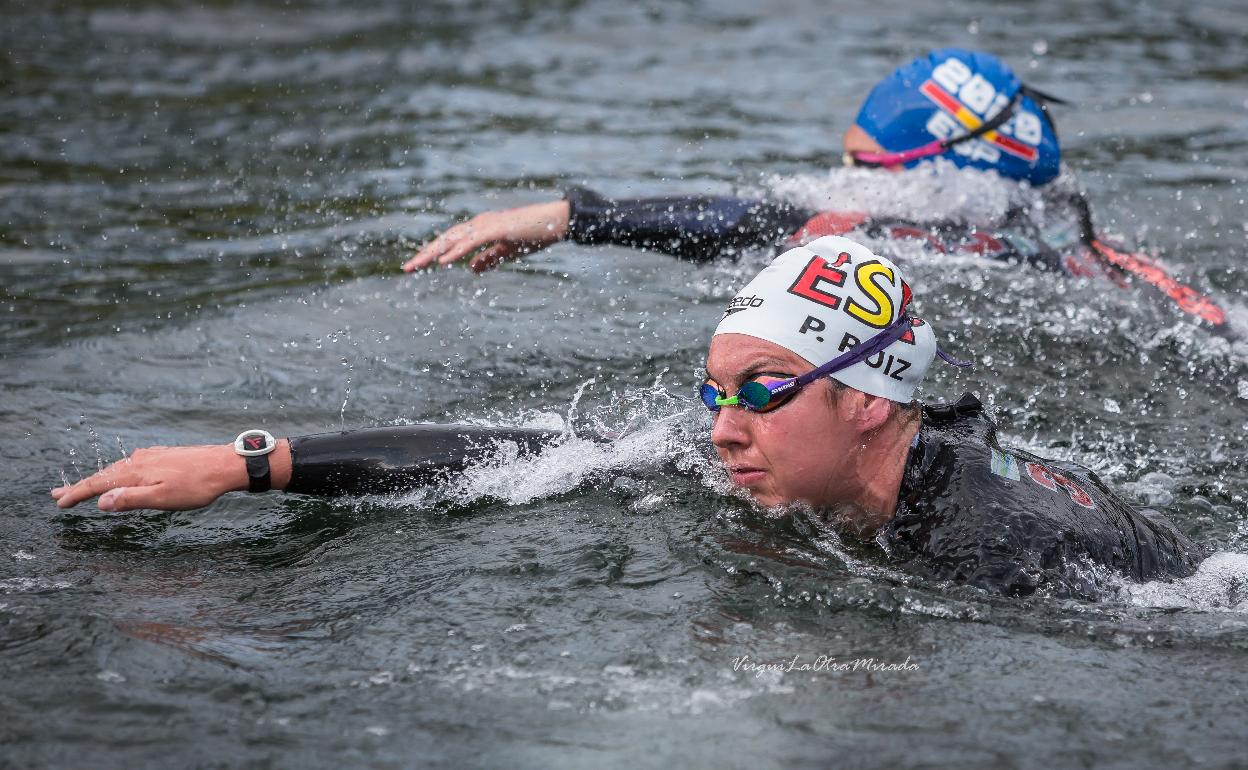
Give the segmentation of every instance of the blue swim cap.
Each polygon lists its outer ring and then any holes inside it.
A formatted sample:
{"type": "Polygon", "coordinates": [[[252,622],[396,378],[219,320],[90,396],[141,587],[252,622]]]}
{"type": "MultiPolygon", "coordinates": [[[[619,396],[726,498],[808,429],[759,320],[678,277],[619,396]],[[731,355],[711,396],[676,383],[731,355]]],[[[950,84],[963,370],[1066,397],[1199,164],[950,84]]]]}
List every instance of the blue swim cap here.
{"type": "MultiPolygon", "coordinates": [[[[899,68],[872,89],[854,122],[889,152],[902,152],[939,140],[960,136],[995,116],[1023,88],[1011,118],[996,131],[952,147],[941,156],[961,167],[991,169],[1005,177],[1026,180],[1037,186],[1050,181],[1059,173],[1060,149],[1054,129],[1038,102],[1006,64],[992,54],[948,47],[930,53],[899,68]]],[[[924,160],[914,160],[904,165],[911,168],[924,160]]]]}

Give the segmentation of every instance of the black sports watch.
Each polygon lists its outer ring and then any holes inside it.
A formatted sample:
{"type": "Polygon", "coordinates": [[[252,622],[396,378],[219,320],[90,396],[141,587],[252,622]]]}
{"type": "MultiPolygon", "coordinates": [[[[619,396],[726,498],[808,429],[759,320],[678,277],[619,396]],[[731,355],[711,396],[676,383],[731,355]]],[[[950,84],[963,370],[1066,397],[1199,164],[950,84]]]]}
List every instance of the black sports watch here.
{"type": "Polygon", "coordinates": [[[245,458],[249,480],[249,492],[256,493],[265,492],[271,490],[271,475],[268,455],[276,448],[276,439],[266,431],[258,429],[251,429],[240,433],[234,442],[234,451],[245,458]]]}

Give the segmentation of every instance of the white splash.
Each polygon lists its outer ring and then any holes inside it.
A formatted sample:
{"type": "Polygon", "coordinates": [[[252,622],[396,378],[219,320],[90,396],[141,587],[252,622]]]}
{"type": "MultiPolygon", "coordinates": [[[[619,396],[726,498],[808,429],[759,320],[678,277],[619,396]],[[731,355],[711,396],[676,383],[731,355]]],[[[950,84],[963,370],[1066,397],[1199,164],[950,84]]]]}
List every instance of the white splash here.
{"type": "Polygon", "coordinates": [[[460,479],[448,493],[451,498],[464,502],[487,498],[497,499],[514,506],[567,492],[594,478],[629,469],[648,467],[674,459],[684,451],[684,441],[676,439],[672,423],[656,422],[645,426],[626,436],[610,442],[603,442],[573,437],[534,456],[521,457],[519,447],[513,444],[500,446],[497,451],[464,471],[460,479]]]}
{"type": "Polygon", "coordinates": [[[1207,558],[1192,576],[1170,582],[1156,581],[1140,584],[1123,581],[1120,589],[1124,598],[1135,605],[1158,608],[1177,608],[1211,610],[1229,612],[1248,612],[1248,554],[1218,552],[1207,558]]]}
{"type": "Polygon", "coordinates": [[[919,221],[949,220],[971,222],[988,222],[1000,220],[1013,204],[1042,205],[1040,194],[1028,184],[1006,179],[991,171],[958,168],[947,162],[933,162],[908,170],[891,173],[855,168],[833,168],[823,175],[800,175],[770,178],[763,181],[763,191],[783,200],[812,209],[863,213],[919,221]]]}

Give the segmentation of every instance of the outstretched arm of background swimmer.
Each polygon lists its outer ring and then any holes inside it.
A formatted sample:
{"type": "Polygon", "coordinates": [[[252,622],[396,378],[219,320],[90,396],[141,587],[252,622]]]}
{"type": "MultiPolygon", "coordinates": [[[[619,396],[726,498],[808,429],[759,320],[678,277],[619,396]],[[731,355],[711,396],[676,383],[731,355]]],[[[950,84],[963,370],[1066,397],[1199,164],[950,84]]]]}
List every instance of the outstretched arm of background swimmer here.
{"type": "Polygon", "coordinates": [[[441,233],[402,266],[409,272],[435,264],[445,265],[472,256],[469,265],[476,273],[486,271],[506,260],[537,251],[564,239],[586,245],[613,244],[664,252],[685,260],[701,262],[732,255],[745,248],[773,245],[792,235],[817,212],[780,202],[720,196],[697,196],[612,200],[582,188],[572,188],[560,201],[480,214],[441,233]]]}
{"type": "MultiPolygon", "coordinates": [[[[330,495],[398,492],[433,482],[464,467],[505,442],[517,445],[524,453],[533,453],[558,441],[559,432],[535,429],[458,425],[414,425],[319,434],[278,440],[275,450],[268,454],[272,488],[292,493],[330,495]]],[[[230,444],[145,448],[76,483],[51,490],[51,496],[61,509],[98,496],[101,510],[120,511],[139,509],[186,510],[206,506],[227,492],[247,490],[250,484],[245,461],[230,444]]]]}

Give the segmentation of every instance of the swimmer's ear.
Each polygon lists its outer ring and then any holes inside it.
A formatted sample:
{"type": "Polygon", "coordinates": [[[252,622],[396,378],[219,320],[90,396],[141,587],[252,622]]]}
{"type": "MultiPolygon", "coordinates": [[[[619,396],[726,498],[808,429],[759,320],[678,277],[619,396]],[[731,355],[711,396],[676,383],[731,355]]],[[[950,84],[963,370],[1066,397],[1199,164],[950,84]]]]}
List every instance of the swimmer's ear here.
{"type": "Polygon", "coordinates": [[[878,396],[864,394],[864,404],[858,427],[862,433],[869,433],[874,431],[886,424],[890,418],[893,408],[893,402],[886,398],[878,396]]]}
{"type": "Polygon", "coordinates": [[[864,393],[852,388],[842,388],[838,394],[837,406],[841,419],[850,424],[861,434],[867,434],[881,427],[888,421],[892,411],[892,403],[889,399],[864,393]]]}

